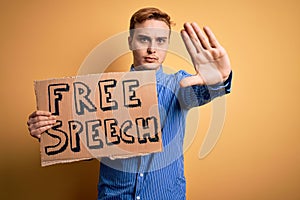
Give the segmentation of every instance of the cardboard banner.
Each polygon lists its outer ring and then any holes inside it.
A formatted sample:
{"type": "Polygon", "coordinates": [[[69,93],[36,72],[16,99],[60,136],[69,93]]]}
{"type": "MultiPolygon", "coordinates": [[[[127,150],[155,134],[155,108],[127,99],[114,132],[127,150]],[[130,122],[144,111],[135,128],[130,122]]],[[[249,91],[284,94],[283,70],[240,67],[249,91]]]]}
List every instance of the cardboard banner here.
{"type": "Polygon", "coordinates": [[[37,102],[37,109],[49,111],[54,115],[58,116],[56,124],[42,135],[40,143],[41,159],[42,166],[76,161],[109,156],[118,157],[126,157],[162,151],[160,120],[158,109],[157,96],[155,78],[155,71],[147,71],[120,73],[108,73],[88,75],[40,81],[35,81],[35,90],[37,102]]]}

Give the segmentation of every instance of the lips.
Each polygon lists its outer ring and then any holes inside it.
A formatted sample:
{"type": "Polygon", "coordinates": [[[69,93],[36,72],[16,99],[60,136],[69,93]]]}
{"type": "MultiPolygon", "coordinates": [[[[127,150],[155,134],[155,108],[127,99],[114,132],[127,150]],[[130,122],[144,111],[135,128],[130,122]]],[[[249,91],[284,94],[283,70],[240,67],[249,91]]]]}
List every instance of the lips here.
{"type": "Polygon", "coordinates": [[[154,56],[147,56],[143,58],[145,59],[145,61],[149,63],[153,63],[157,61],[158,59],[158,57],[154,56]]]}

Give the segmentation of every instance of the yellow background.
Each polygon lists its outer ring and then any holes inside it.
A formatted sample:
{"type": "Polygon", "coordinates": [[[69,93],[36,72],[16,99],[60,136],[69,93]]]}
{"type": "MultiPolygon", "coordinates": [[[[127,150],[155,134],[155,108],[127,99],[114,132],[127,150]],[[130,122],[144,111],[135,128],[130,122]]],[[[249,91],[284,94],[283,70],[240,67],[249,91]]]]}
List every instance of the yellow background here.
{"type": "MultiPolygon", "coordinates": [[[[201,143],[209,125],[210,113],[210,104],[200,109],[200,120],[197,136],[185,154],[185,170],[187,181],[187,199],[218,200],[222,199],[239,200],[283,200],[300,200],[300,131],[299,118],[300,108],[299,104],[300,62],[299,48],[300,44],[300,3],[296,0],[257,0],[247,1],[229,0],[210,1],[192,0],[176,1],[172,0],[148,1],[141,0],[79,1],[34,1],[30,0],[8,1],[1,0],[0,5],[0,47],[1,115],[0,128],[1,132],[0,149],[1,158],[0,173],[0,199],[61,199],[68,200],[95,199],[97,192],[98,169],[99,165],[97,160],[40,168],[39,143],[29,136],[26,125],[27,117],[35,108],[35,97],[33,87],[34,80],[75,75],[84,59],[96,45],[113,35],[127,30],[129,18],[134,11],[145,6],[155,6],[169,13],[176,23],[174,30],[179,31],[184,21],[196,21],[201,25],[209,25],[230,54],[234,75],[232,94],[226,97],[226,119],[221,138],[212,152],[204,160],[197,159],[201,143]]],[[[166,61],[170,66],[185,63],[169,56],[166,61]]]]}

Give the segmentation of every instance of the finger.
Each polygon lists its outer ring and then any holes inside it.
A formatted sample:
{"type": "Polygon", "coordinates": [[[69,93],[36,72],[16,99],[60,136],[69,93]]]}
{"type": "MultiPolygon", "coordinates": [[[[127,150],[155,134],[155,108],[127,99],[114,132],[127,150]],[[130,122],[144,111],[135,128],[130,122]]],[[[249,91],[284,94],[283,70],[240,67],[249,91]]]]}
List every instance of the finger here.
{"type": "Polygon", "coordinates": [[[56,120],[57,118],[57,116],[49,116],[51,117],[45,116],[37,116],[33,118],[31,118],[29,119],[27,124],[29,125],[32,124],[42,121],[47,121],[56,120]]]}
{"type": "Polygon", "coordinates": [[[205,84],[204,81],[201,76],[197,75],[193,75],[195,76],[192,76],[185,78],[180,81],[180,86],[182,87],[186,87],[196,85],[203,85],[205,84]]]}
{"type": "Polygon", "coordinates": [[[203,28],[205,33],[207,36],[211,47],[213,48],[217,48],[221,46],[218,41],[216,37],[209,27],[208,28],[207,26],[203,28]]]}
{"type": "Polygon", "coordinates": [[[184,26],[184,28],[187,33],[190,40],[196,49],[198,53],[199,52],[203,51],[203,46],[202,46],[200,41],[198,37],[190,23],[185,23],[184,26]]]}
{"type": "Polygon", "coordinates": [[[181,32],[181,36],[183,40],[185,45],[188,52],[192,58],[193,60],[193,55],[197,54],[197,51],[190,38],[188,34],[185,30],[182,30],[181,32]]]}
{"type": "Polygon", "coordinates": [[[41,127],[35,130],[30,132],[31,136],[32,136],[39,139],[40,137],[41,139],[41,134],[42,134],[46,131],[50,129],[52,126],[53,125],[49,125],[47,126],[41,127]]]}
{"type": "Polygon", "coordinates": [[[44,111],[39,110],[35,111],[29,115],[29,118],[32,118],[38,116],[49,116],[47,117],[51,116],[51,112],[47,111],[44,111]]]}
{"type": "Polygon", "coordinates": [[[197,23],[193,22],[191,25],[194,31],[199,39],[201,44],[204,49],[206,49],[206,50],[211,48],[211,47],[207,38],[204,33],[200,28],[197,23]]]}
{"type": "Polygon", "coordinates": [[[51,128],[55,125],[56,122],[54,120],[52,121],[45,121],[30,125],[28,128],[29,131],[32,136],[37,135],[39,135],[47,130],[51,128]]]}
{"type": "Polygon", "coordinates": [[[56,122],[56,120],[48,120],[46,121],[41,121],[34,123],[29,126],[29,129],[32,130],[38,129],[45,126],[54,125],[56,122]]]}
{"type": "Polygon", "coordinates": [[[41,122],[45,121],[45,123],[54,124],[56,123],[57,116],[49,116],[51,117],[43,116],[37,116],[33,118],[30,118],[27,122],[27,126],[29,127],[33,125],[37,126],[39,122],[41,122]]]}

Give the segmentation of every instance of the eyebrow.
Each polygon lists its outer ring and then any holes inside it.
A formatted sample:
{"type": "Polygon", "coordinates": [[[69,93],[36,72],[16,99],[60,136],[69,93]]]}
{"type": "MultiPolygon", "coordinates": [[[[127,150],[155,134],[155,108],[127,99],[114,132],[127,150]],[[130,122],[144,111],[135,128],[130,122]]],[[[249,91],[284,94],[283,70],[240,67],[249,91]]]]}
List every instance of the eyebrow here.
{"type": "Polygon", "coordinates": [[[137,36],[137,37],[142,38],[152,38],[149,36],[140,34],[138,35],[137,36]]]}
{"type": "MultiPolygon", "coordinates": [[[[151,38],[151,37],[146,35],[140,34],[138,35],[137,36],[137,37],[142,38],[151,38]]],[[[168,37],[164,36],[160,36],[155,38],[164,39],[168,39],[168,37]]]]}

